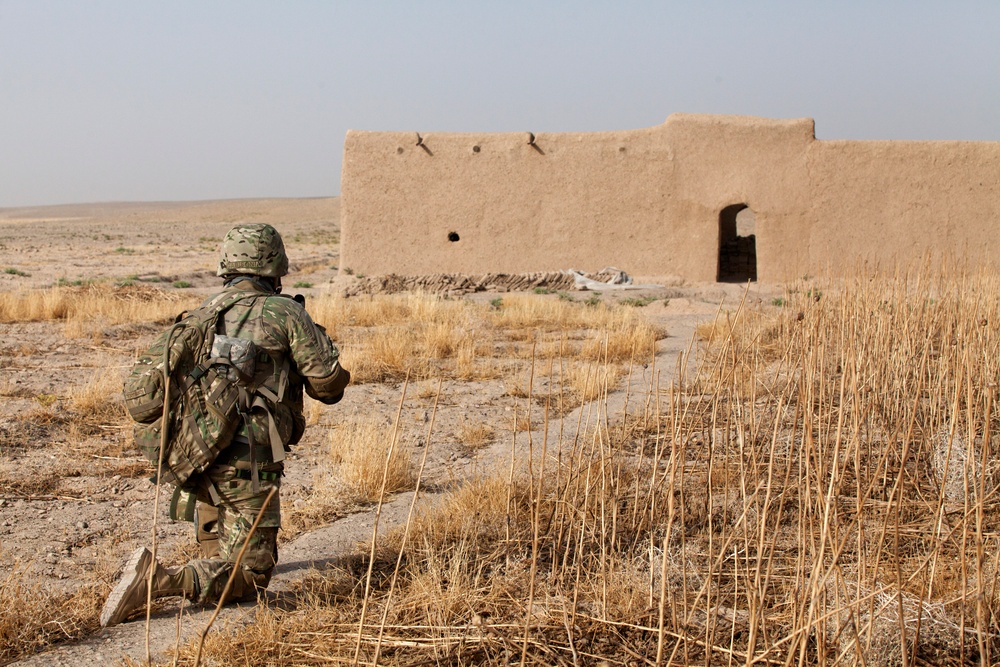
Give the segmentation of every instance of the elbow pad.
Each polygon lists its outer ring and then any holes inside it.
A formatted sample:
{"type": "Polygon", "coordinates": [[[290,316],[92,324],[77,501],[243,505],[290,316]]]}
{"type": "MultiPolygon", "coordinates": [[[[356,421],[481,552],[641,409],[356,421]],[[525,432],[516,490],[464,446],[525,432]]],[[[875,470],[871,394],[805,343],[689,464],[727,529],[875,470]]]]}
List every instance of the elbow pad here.
{"type": "Polygon", "coordinates": [[[350,381],[350,373],[338,363],[331,374],[322,378],[304,377],[306,393],[312,398],[326,404],[336,404],[343,396],[344,390],[350,381]]]}

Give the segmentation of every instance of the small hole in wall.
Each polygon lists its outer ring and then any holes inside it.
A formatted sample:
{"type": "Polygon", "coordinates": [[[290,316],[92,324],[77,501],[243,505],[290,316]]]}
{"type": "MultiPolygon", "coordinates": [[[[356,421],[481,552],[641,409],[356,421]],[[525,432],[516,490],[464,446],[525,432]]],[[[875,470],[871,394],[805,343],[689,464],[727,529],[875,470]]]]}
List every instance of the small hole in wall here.
{"type": "Polygon", "coordinates": [[[397,151],[396,149],[397,154],[401,154],[405,151],[404,150],[402,147],[397,147],[397,151]]]}
{"type": "Polygon", "coordinates": [[[458,242],[460,239],[459,233],[453,231],[449,232],[447,237],[450,242],[458,242]]]}
{"type": "Polygon", "coordinates": [[[481,151],[481,147],[479,145],[475,145],[471,148],[474,153],[478,153],[481,151]]]}
{"type": "Polygon", "coordinates": [[[619,150],[620,153],[624,153],[626,152],[626,148],[624,146],[620,146],[618,150],[619,150]]]}

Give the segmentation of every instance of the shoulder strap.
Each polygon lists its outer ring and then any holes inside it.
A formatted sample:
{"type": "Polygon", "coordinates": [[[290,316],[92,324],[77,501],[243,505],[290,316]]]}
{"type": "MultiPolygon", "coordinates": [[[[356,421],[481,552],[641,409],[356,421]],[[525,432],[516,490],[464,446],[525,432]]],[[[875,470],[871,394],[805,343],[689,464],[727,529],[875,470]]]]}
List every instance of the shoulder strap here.
{"type": "Polygon", "coordinates": [[[244,299],[265,297],[269,295],[244,290],[229,293],[223,292],[217,296],[219,300],[212,303],[211,301],[198,308],[198,311],[207,310],[207,318],[217,318],[223,313],[228,310],[238,302],[244,299]]]}
{"type": "MultiPolygon", "coordinates": [[[[212,324],[205,329],[205,337],[201,344],[211,347],[211,339],[215,335],[219,317],[239,302],[245,299],[254,299],[267,296],[256,292],[244,291],[238,291],[228,294],[224,292],[217,296],[219,300],[214,303],[209,302],[191,314],[198,313],[197,317],[203,322],[212,324]]],[[[210,361],[204,362],[210,365],[210,361]]]]}

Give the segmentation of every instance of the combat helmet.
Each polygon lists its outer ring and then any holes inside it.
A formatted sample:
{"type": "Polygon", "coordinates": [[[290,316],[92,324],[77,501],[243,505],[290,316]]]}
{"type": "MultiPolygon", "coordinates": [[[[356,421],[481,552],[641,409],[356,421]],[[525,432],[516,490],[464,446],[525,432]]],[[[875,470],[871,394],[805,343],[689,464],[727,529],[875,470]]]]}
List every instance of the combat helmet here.
{"type": "Polygon", "coordinates": [[[223,239],[217,275],[222,276],[238,274],[244,274],[275,278],[288,274],[288,260],[280,234],[271,225],[262,223],[242,223],[231,229],[223,239]]]}

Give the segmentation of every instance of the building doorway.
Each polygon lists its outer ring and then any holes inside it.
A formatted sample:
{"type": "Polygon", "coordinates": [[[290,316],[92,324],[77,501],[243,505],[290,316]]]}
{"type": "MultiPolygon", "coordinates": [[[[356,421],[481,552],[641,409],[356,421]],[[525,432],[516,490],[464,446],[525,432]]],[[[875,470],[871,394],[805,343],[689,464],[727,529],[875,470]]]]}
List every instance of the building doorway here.
{"type": "Polygon", "coordinates": [[[754,212],[744,203],[726,206],[719,214],[719,252],[717,278],[718,282],[744,282],[757,280],[757,269],[755,227],[756,222],[754,212]]]}

